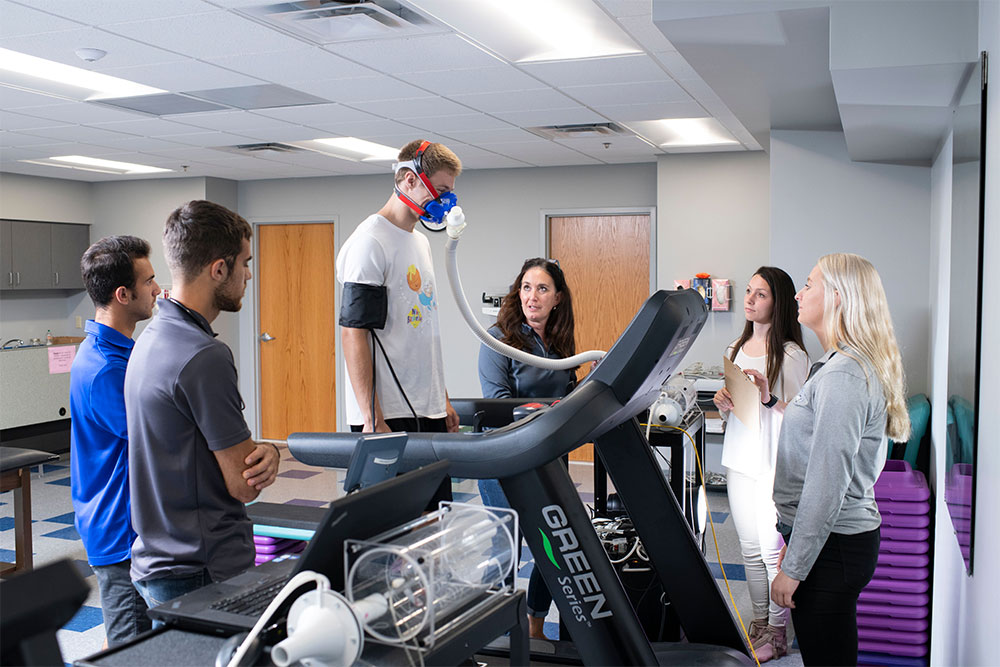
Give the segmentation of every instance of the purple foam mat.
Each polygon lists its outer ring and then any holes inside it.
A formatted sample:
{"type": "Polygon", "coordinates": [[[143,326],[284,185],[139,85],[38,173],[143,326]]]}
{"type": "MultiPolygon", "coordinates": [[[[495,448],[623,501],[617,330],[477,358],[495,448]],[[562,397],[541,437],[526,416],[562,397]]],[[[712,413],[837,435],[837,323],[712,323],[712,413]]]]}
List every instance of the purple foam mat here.
{"type": "Polygon", "coordinates": [[[926,656],[929,648],[925,645],[907,645],[876,641],[866,640],[859,640],[858,647],[860,651],[868,651],[915,658],[926,656]]]}
{"type": "Polygon", "coordinates": [[[949,514],[952,518],[971,519],[971,504],[958,504],[951,502],[947,502],[949,514]]]}
{"type": "Polygon", "coordinates": [[[858,632],[859,640],[866,640],[890,642],[896,644],[904,644],[915,645],[926,644],[928,640],[928,634],[925,632],[912,632],[898,631],[886,629],[878,629],[859,627],[858,632]]]}
{"type": "Polygon", "coordinates": [[[882,527],[887,526],[897,528],[910,528],[914,529],[927,528],[930,526],[930,517],[928,514],[920,515],[898,514],[893,514],[885,511],[880,504],[879,508],[882,520],[882,527]]]}
{"type": "Polygon", "coordinates": [[[306,543],[304,542],[293,540],[293,544],[283,549],[269,553],[258,552],[255,556],[255,565],[259,565],[283,555],[297,553],[303,551],[306,543]]]}
{"type": "Polygon", "coordinates": [[[924,501],[930,497],[930,492],[924,476],[921,472],[913,470],[906,461],[894,460],[887,461],[879,478],[876,482],[874,488],[876,499],[884,498],[888,500],[909,500],[924,501]]]}
{"type": "Polygon", "coordinates": [[[897,501],[918,502],[927,501],[930,497],[930,492],[928,488],[910,487],[899,487],[887,485],[880,486],[877,482],[874,488],[875,497],[877,502],[888,501],[897,501]]]}
{"type": "Polygon", "coordinates": [[[882,539],[880,543],[880,552],[908,554],[923,554],[929,552],[929,543],[926,541],[903,541],[888,539],[882,539]]]}
{"type": "Polygon", "coordinates": [[[917,606],[903,606],[865,602],[859,602],[857,605],[857,613],[860,615],[875,615],[883,617],[910,619],[923,619],[927,617],[929,613],[929,609],[925,606],[921,607],[917,606]]]}
{"type": "Polygon", "coordinates": [[[284,541],[286,541],[286,538],[279,538],[270,536],[260,535],[253,535],[253,540],[255,544],[272,544],[284,541]]]}
{"type": "Polygon", "coordinates": [[[901,501],[885,500],[876,502],[880,513],[885,512],[894,514],[915,515],[925,515],[929,513],[930,509],[929,501],[919,502],[901,501]]]}
{"type": "Polygon", "coordinates": [[[966,519],[951,517],[954,529],[958,532],[963,532],[967,533],[971,531],[971,519],[966,519]]]}
{"type": "Polygon", "coordinates": [[[284,540],[280,542],[272,544],[256,544],[256,553],[263,553],[272,554],[282,552],[289,549],[301,541],[295,540],[284,540]]]}
{"type": "Polygon", "coordinates": [[[880,535],[882,540],[912,541],[925,542],[929,540],[930,536],[930,531],[926,528],[896,527],[883,524],[880,528],[880,535]]]}
{"type": "Polygon", "coordinates": [[[859,628],[864,627],[897,630],[907,632],[923,632],[927,630],[929,626],[927,618],[917,619],[906,619],[872,615],[858,614],[857,619],[859,628]]]}
{"type": "Polygon", "coordinates": [[[925,567],[929,564],[929,557],[926,555],[920,555],[889,553],[879,552],[878,557],[877,564],[902,567],[914,567],[918,568],[925,567]]]}
{"type": "Polygon", "coordinates": [[[895,656],[885,654],[862,651],[858,653],[858,665],[877,665],[885,667],[926,667],[927,663],[927,659],[923,657],[915,658],[911,657],[895,656]]]}
{"type": "Polygon", "coordinates": [[[884,565],[880,565],[875,569],[874,578],[915,581],[923,581],[928,579],[930,573],[928,567],[900,567],[884,565]]]}
{"type": "Polygon", "coordinates": [[[866,588],[859,594],[859,602],[899,605],[912,606],[927,606],[929,603],[929,596],[925,594],[918,594],[902,593],[879,590],[870,590],[866,588]]]}
{"type": "Polygon", "coordinates": [[[926,593],[929,589],[929,582],[925,580],[919,581],[915,581],[873,578],[868,584],[865,589],[914,594],[926,593]]]}

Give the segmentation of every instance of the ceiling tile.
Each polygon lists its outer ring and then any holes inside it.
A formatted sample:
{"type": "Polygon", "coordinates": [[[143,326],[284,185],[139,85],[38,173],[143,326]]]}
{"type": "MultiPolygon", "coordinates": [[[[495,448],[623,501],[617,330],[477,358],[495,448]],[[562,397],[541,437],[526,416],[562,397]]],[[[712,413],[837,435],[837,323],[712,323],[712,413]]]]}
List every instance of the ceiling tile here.
{"type": "Polygon", "coordinates": [[[106,129],[78,125],[74,126],[64,126],[52,128],[39,128],[25,131],[36,136],[50,139],[54,141],[81,141],[104,145],[107,140],[126,138],[133,135],[129,135],[106,129]]]}
{"type": "Polygon", "coordinates": [[[71,155],[81,155],[99,157],[118,151],[118,149],[106,146],[76,142],[61,142],[57,143],[49,143],[44,145],[44,149],[48,156],[71,155]]]}
{"type": "Polygon", "coordinates": [[[294,50],[302,46],[303,42],[234,14],[223,11],[217,11],[210,13],[116,24],[106,28],[114,33],[200,59],[218,58],[235,55],[294,50]]]}
{"type": "Polygon", "coordinates": [[[628,122],[640,120],[655,120],[669,118],[698,118],[710,115],[698,102],[687,102],[656,104],[599,105],[595,106],[595,110],[615,121],[622,122],[628,122]]]}
{"type": "Polygon", "coordinates": [[[188,90],[255,85],[262,82],[258,79],[192,59],[178,62],[107,69],[104,73],[139,83],[163,89],[172,92],[180,92],[188,90]]]}
{"type": "Polygon", "coordinates": [[[659,82],[615,84],[600,86],[581,86],[567,87],[563,89],[566,94],[589,106],[616,104],[639,104],[684,102],[691,101],[691,97],[675,81],[663,81],[659,82]]]}
{"type": "Polygon", "coordinates": [[[403,120],[410,118],[415,119],[441,115],[460,115],[467,114],[472,111],[469,107],[461,105],[449,100],[435,97],[421,97],[415,98],[354,103],[353,106],[375,115],[390,118],[397,118],[403,120]]]}
{"type": "Polygon", "coordinates": [[[434,116],[416,119],[412,119],[411,124],[417,127],[449,136],[454,136],[453,131],[478,131],[496,129],[509,129],[512,125],[497,118],[483,114],[465,114],[467,115],[444,116],[434,116]]]}
{"type": "Polygon", "coordinates": [[[15,131],[35,128],[52,127],[57,127],[67,125],[53,120],[34,117],[29,115],[0,110],[0,130],[5,131],[15,131]]]}
{"type": "Polygon", "coordinates": [[[280,82],[284,85],[295,83],[322,80],[374,75],[375,71],[318,47],[300,43],[297,47],[289,51],[258,53],[207,59],[212,63],[228,69],[269,81],[280,82]]]}
{"type": "Polygon", "coordinates": [[[80,102],[63,102],[63,103],[47,106],[20,108],[20,113],[71,123],[85,124],[135,119],[144,115],[134,112],[130,112],[99,105],[80,102]]]}
{"type": "Polygon", "coordinates": [[[525,71],[558,88],[566,86],[612,84],[669,80],[669,76],[661,65],[648,55],[640,54],[606,58],[540,63],[527,63],[519,66],[525,71]]]}
{"type": "Polygon", "coordinates": [[[326,49],[359,63],[363,63],[385,73],[396,74],[419,72],[439,72],[453,70],[496,66],[500,61],[455,34],[447,34],[406,38],[363,41],[325,46],[326,49]]]}
{"type": "Polygon", "coordinates": [[[459,131],[451,130],[447,132],[448,136],[460,141],[476,145],[483,143],[522,142],[529,142],[534,141],[543,142],[547,140],[522,129],[506,125],[506,128],[466,130],[459,131]]]}
{"type": "Polygon", "coordinates": [[[26,6],[3,0],[0,4],[0,40],[5,40],[10,37],[33,35],[41,33],[76,30],[82,27],[76,22],[59,18],[26,6]]]}
{"type": "Polygon", "coordinates": [[[451,70],[446,73],[436,72],[417,72],[408,74],[406,80],[433,93],[447,97],[458,94],[511,92],[545,87],[542,82],[512,66],[497,64],[495,66],[472,69],[459,69],[451,70]]]}
{"type": "Polygon", "coordinates": [[[351,79],[331,79],[318,81],[298,82],[290,87],[337,102],[348,104],[370,101],[393,100],[426,96],[429,92],[404,82],[385,76],[367,76],[351,79]]]}
{"type": "Polygon", "coordinates": [[[456,95],[451,98],[456,101],[478,110],[488,113],[498,113],[518,111],[525,109],[538,110],[568,108],[576,105],[573,100],[559,92],[550,88],[538,88],[540,89],[520,91],[515,94],[503,93],[484,93],[456,95]]]}
{"type": "Polygon", "coordinates": [[[70,31],[4,38],[0,45],[5,48],[77,67],[103,72],[111,68],[171,62],[176,62],[184,58],[180,55],[99,29],[87,27],[70,31]],[[98,48],[106,51],[107,55],[95,63],[88,63],[79,58],[74,51],[80,47],[98,48]]]}
{"type": "Polygon", "coordinates": [[[162,0],[42,0],[37,4],[47,12],[90,25],[110,24],[156,18],[185,15],[216,11],[217,8],[201,0],[170,0],[166,2],[162,0]]]}
{"type": "Polygon", "coordinates": [[[185,125],[220,131],[240,132],[252,130],[287,129],[296,125],[248,111],[238,110],[185,114],[182,120],[185,125]]]}
{"type": "Polygon", "coordinates": [[[149,152],[157,150],[181,147],[183,144],[167,140],[148,137],[123,137],[118,139],[109,140],[105,142],[106,145],[123,150],[128,150],[140,152],[149,152]]]}
{"type": "Polygon", "coordinates": [[[130,120],[121,120],[110,122],[93,123],[94,126],[140,136],[157,137],[181,134],[187,134],[198,131],[198,127],[186,124],[179,117],[169,120],[141,115],[137,117],[133,115],[130,120]]]}
{"type": "Polygon", "coordinates": [[[61,142],[50,138],[16,132],[0,132],[0,146],[5,147],[14,147],[38,145],[49,145],[61,142]]]}
{"type": "Polygon", "coordinates": [[[341,136],[350,136],[380,143],[391,146],[401,146],[411,139],[405,140],[401,143],[388,143],[381,141],[382,137],[390,136],[409,135],[420,131],[413,127],[396,121],[371,117],[371,120],[345,123],[338,123],[336,135],[341,136]]]}
{"type": "Polygon", "coordinates": [[[36,107],[62,105],[66,103],[66,99],[3,86],[0,86],[0,107],[7,110],[18,109],[25,107],[36,107]]]}
{"type": "MultiPolygon", "coordinates": [[[[254,113],[288,122],[323,129],[334,128],[340,123],[353,122],[372,120],[370,115],[362,111],[339,104],[323,104],[283,108],[259,110],[254,113]]],[[[336,133],[335,128],[329,130],[336,133]]]]}
{"type": "Polygon", "coordinates": [[[0,133],[0,164],[5,164],[25,159],[35,159],[49,157],[47,150],[44,146],[8,146],[4,141],[4,133],[0,133]]]}
{"type": "Polygon", "coordinates": [[[609,119],[592,110],[581,106],[575,106],[570,108],[541,110],[502,112],[494,114],[499,118],[519,127],[532,127],[536,126],[600,122],[605,122],[609,119]]]}
{"type": "Polygon", "coordinates": [[[169,138],[170,141],[190,146],[207,147],[235,145],[253,143],[249,138],[245,136],[221,132],[201,132],[189,134],[174,135],[169,138]]]}
{"type": "Polygon", "coordinates": [[[651,13],[651,0],[597,0],[598,4],[602,5],[612,16],[617,17],[637,16],[646,17],[650,17],[651,13]]]}
{"type": "Polygon", "coordinates": [[[554,142],[507,142],[496,144],[488,143],[480,144],[480,148],[485,149],[515,159],[537,165],[546,164],[573,164],[573,160],[583,158],[578,164],[595,164],[599,162],[591,158],[585,158],[578,152],[554,142]]]}

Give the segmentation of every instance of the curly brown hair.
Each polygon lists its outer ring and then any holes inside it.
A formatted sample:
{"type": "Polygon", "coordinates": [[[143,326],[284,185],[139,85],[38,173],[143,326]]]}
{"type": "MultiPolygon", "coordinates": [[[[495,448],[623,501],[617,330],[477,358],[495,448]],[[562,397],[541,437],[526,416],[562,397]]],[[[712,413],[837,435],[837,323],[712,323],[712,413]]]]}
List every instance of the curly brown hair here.
{"type": "Polygon", "coordinates": [[[531,338],[523,332],[522,325],[526,323],[519,296],[524,275],[531,268],[541,268],[552,278],[556,292],[561,298],[558,307],[551,312],[545,326],[545,339],[550,351],[560,358],[572,356],[576,353],[575,342],[575,327],[571,293],[562,270],[556,262],[542,258],[533,258],[525,261],[509,292],[503,300],[497,318],[497,325],[502,331],[501,341],[523,351],[531,351],[531,338]]]}

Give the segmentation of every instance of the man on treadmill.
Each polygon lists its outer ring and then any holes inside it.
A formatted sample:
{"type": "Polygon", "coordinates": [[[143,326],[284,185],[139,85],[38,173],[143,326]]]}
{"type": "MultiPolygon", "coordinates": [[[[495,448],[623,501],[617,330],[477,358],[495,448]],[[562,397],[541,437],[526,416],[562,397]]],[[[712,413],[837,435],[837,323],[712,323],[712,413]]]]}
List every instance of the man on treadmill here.
{"type": "MultiPolygon", "coordinates": [[[[346,410],[352,432],[420,431],[425,432],[456,432],[460,419],[450,403],[445,387],[438,312],[438,298],[431,251],[427,237],[415,228],[419,219],[433,217],[435,207],[440,215],[441,200],[454,202],[454,183],[462,168],[459,158],[443,144],[414,140],[401,149],[395,169],[394,191],[383,207],[360,224],[341,249],[336,262],[336,275],[344,287],[340,320],[345,363],[352,390],[346,394],[346,410]]],[[[450,498],[450,482],[446,479],[435,501],[450,498]]]]}

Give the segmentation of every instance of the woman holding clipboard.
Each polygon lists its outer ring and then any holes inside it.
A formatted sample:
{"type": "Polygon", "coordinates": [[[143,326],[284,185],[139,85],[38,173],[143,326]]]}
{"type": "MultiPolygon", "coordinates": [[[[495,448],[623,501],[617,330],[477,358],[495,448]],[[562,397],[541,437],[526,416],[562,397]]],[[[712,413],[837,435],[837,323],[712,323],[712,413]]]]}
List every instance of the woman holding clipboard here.
{"type": "MultiPolygon", "coordinates": [[[[809,365],[798,320],[793,280],[782,269],[764,266],[758,269],[750,280],[744,296],[746,324],[740,337],[726,349],[726,358],[744,371],[767,378],[770,396],[766,403],[757,393],[752,409],[742,404],[739,411],[746,418],[748,409],[757,411],[747,425],[733,414],[733,394],[725,387],[714,395],[714,402],[727,422],[723,446],[722,464],[726,468],[728,497],[742,552],[754,616],[749,628],[750,640],[761,663],[787,654],[787,610],[770,601],[770,584],[778,573],[778,560],[783,541],[776,528],[776,512],[772,497],[777,444],[784,407],[795,396],[806,379],[809,365]]],[[[734,394],[747,394],[734,388],[734,394]]],[[[738,380],[753,381],[745,376],[738,380]]]]}

